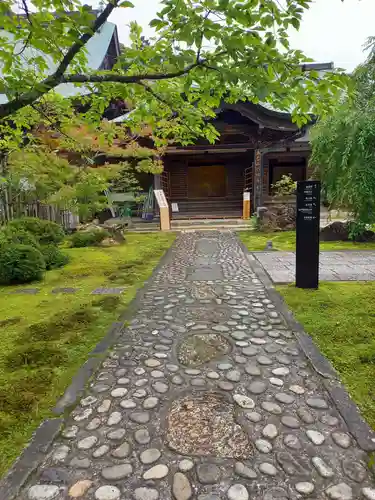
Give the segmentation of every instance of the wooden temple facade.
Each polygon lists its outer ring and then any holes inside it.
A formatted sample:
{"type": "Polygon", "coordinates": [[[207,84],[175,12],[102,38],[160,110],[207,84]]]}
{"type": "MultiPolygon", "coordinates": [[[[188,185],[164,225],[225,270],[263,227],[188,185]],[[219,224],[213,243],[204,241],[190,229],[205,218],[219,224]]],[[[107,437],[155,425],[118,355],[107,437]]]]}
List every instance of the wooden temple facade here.
{"type": "Polygon", "coordinates": [[[261,106],[250,103],[224,104],[218,112],[214,124],[220,134],[220,138],[214,145],[201,141],[187,147],[177,146],[169,147],[164,160],[164,173],[155,177],[154,188],[163,189],[172,209],[172,219],[187,218],[241,217],[243,204],[244,193],[250,193],[251,206],[252,210],[266,203],[272,192],[271,186],[285,174],[291,175],[294,180],[304,180],[310,177],[308,162],[310,151],[306,130],[301,130],[293,123],[289,114],[272,111],[261,106]]]}

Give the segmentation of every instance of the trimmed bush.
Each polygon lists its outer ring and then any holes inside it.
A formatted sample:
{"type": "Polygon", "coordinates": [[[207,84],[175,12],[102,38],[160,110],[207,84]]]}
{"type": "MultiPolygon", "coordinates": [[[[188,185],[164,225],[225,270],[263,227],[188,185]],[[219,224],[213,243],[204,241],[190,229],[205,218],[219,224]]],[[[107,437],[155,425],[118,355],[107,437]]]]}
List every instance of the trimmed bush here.
{"type": "Polygon", "coordinates": [[[47,271],[48,270],[62,267],[69,262],[69,256],[63,253],[57,246],[52,244],[48,245],[44,245],[39,248],[44,258],[47,271]]]}
{"type": "Polygon", "coordinates": [[[65,234],[63,228],[58,224],[51,221],[30,217],[23,217],[25,218],[16,219],[8,223],[7,227],[15,230],[16,231],[26,231],[32,234],[40,244],[57,244],[63,241],[65,234]]]}
{"type": "Polygon", "coordinates": [[[36,280],[42,279],[45,268],[45,262],[40,250],[30,245],[14,244],[2,245],[0,252],[0,284],[8,284],[27,283],[36,280]]]}
{"type": "Polygon", "coordinates": [[[72,235],[71,244],[72,247],[80,248],[81,247],[95,246],[99,245],[102,241],[110,236],[109,232],[105,230],[99,230],[83,231],[77,232],[72,235]]]}
{"type": "Polygon", "coordinates": [[[25,245],[32,246],[39,249],[39,244],[37,240],[33,234],[27,231],[23,230],[17,230],[14,228],[7,226],[2,230],[0,232],[0,245],[7,244],[20,244],[25,245]]]}

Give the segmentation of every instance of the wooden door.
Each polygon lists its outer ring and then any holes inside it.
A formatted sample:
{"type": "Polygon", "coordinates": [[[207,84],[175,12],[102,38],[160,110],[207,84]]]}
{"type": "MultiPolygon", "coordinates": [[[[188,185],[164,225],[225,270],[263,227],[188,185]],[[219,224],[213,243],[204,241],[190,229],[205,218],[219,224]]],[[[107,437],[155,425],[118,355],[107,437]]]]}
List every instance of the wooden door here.
{"type": "Polygon", "coordinates": [[[188,194],[189,198],[201,198],[222,197],[226,196],[226,170],[224,165],[211,165],[207,166],[192,166],[188,167],[188,194]]]}

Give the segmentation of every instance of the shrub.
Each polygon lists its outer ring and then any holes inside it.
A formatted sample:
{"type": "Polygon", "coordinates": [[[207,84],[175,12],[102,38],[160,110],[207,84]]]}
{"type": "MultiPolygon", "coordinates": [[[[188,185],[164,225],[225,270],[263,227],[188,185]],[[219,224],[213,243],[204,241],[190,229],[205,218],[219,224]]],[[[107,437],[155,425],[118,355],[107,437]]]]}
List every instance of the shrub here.
{"type": "Polygon", "coordinates": [[[19,231],[26,231],[33,234],[40,244],[50,244],[52,243],[57,244],[63,241],[65,234],[63,228],[58,224],[51,221],[30,217],[23,217],[25,218],[16,219],[8,223],[7,227],[19,231]]]}
{"type": "Polygon", "coordinates": [[[105,230],[99,230],[84,231],[73,233],[71,241],[71,246],[77,248],[82,247],[95,246],[102,242],[102,241],[110,236],[109,232],[105,230]]]}
{"type": "Polygon", "coordinates": [[[0,245],[13,243],[16,244],[21,244],[36,247],[34,248],[39,248],[39,244],[37,240],[34,235],[27,231],[22,229],[18,230],[15,228],[7,226],[0,232],[0,245]]]}
{"type": "Polygon", "coordinates": [[[41,246],[40,250],[44,258],[47,271],[48,270],[62,267],[69,262],[69,257],[60,250],[57,246],[51,244],[49,245],[45,245],[41,246]]]}
{"type": "Polygon", "coordinates": [[[45,270],[45,262],[40,250],[30,245],[14,244],[13,243],[2,247],[0,253],[0,284],[25,283],[41,279],[45,270]]]}

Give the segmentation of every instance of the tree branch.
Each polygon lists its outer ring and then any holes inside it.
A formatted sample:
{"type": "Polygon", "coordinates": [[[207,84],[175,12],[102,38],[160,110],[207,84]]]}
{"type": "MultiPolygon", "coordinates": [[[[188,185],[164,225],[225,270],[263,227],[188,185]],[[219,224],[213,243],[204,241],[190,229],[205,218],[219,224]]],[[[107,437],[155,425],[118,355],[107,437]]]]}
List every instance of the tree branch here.
{"type": "Polygon", "coordinates": [[[0,118],[4,118],[24,107],[32,103],[62,82],[63,75],[74,58],[82,48],[88,42],[107,20],[111,13],[118,5],[121,0],[110,0],[105,8],[95,20],[91,28],[78,39],[69,49],[65,55],[54,73],[42,81],[39,85],[40,88],[34,90],[23,94],[17,98],[4,104],[0,105],[0,118]]]}

